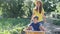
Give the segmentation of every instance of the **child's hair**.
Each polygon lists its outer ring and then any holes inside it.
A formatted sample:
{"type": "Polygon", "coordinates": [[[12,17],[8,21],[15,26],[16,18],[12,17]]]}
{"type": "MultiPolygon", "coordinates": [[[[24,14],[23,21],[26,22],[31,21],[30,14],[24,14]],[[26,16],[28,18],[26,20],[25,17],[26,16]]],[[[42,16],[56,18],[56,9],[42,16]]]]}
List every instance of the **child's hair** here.
{"type": "Polygon", "coordinates": [[[39,19],[38,16],[35,16],[34,19],[36,18],[38,20],[39,19]]]}

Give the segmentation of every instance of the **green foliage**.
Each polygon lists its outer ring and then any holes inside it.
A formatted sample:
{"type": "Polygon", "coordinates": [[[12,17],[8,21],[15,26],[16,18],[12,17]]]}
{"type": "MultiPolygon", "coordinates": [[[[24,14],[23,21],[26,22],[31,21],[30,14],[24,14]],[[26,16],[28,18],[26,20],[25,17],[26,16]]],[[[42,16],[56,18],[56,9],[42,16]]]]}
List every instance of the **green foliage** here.
{"type": "Polygon", "coordinates": [[[28,1],[22,0],[5,0],[7,1],[3,0],[0,0],[0,6],[2,9],[1,8],[0,12],[2,12],[2,16],[6,18],[12,18],[23,17],[24,15],[27,16],[27,17],[32,15],[32,9],[31,4],[32,6],[32,1],[28,0],[30,1],[26,0],[28,1]]]}
{"type": "MultiPolygon", "coordinates": [[[[1,6],[0,11],[2,13],[0,13],[3,17],[8,18],[14,18],[27,16],[25,17],[31,17],[34,6],[34,3],[30,0],[0,0],[0,8],[1,6]]],[[[60,7],[59,9],[59,3],[60,5],[59,0],[42,0],[44,11],[45,9],[45,12],[49,13],[56,10],[59,11],[60,7]]],[[[34,1],[35,0],[33,0],[33,1],[34,1]]]]}
{"type": "Polygon", "coordinates": [[[60,26],[60,20],[55,20],[54,19],[53,24],[60,26]]]}
{"type": "Polygon", "coordinates": [[[23,11],[24,10],[25,11],[25,15],[28,17],[31,17],[32,13],[32,10],[34,6],[33,2],[31,0],[28,0],[24,1],[23,11]]]}
{"type": "Polygon", "coordinates": [[[16,31],[14,31],[10,34],[18,34],[18,32],[16,31]]]}
{"type": "Polygon", "coordinates": [[[57,12],[60,13],[60,2],[58,2],[56,8],[57,8],[57,12]]]}
{"type": "Polygon", "coordinates": [[[21,32],[22,28],[18,27],[20,28],[16,28],[9,30],[5,30],[0,32],[0,34],[21,34],[21,32]]]}
{"type": "Polygon", "coordinates": [[[43,5],[44,10],[48,13],[49,13],[56,10],[56,2],[58,1],[52,0],[48,0],[44,2],[43,5]]]}
{"type": "Polygon", "coordinates": [[[13,17],[17,18],[18,16],[22,16],[22,14],[24,14],[22,9],[21,8],[23,5],[24,1],[22,0],[5,0],[7,1],[1,0],[3,1],[0,0],[1,2],[0,6],[1,5],[0,7],[2,7],[2,11],[3,15],[2,13],[3,17],[8,17],[9,19],[9,17],[13,18],[13,17]]]}
{"type": "Polygon", "coordinates": [[[15,19],[17,18],[7,18],[9,19],[4,18],[0,20],[0,24],[3,24],[1,26],[3,27],[4,25],[4,28],[8,27],[18,26],[21,27],[19,26],[24,26],[28,24],[30,21],[31,20],[27,18],[23,18],[17,19],[19,18],[15,19]],[[6,26],[7,27],[5,27],[5,26],[6,26]]]}
{"type": "Polygon", "coordinates": [[[30,19],[26,18],[18,18],[20,19],[16,18],[7,18],[9,19],[5,18],[1,18],[3,19],[0,19],[0,30],[1,32],[0,33],[3,34],[20,34],[23,28],[24,28],[30,23],[30,19]]]}

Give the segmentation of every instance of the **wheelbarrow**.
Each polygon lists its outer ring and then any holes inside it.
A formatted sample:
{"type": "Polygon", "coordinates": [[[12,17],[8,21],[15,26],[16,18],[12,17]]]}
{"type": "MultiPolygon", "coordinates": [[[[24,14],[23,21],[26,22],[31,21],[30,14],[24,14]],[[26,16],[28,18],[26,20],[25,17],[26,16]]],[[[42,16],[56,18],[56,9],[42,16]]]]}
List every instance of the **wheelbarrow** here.
{"type": "Polygon", "coordinates": [[[43,31],[35,31],[27,30],[26,29],[25,34],[45,34],[45,32],[43,31]]]}

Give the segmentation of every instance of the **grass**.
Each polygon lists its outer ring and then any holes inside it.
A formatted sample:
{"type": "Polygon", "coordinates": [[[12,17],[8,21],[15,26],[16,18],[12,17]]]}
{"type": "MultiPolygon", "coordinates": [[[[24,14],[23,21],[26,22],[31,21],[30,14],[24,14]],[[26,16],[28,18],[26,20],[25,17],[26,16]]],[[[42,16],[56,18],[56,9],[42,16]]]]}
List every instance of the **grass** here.
{"type": "Polygon", "coordinates": [[[16,18],[7,18],[9,19],[5,18],[1,18],[0,21],[0,33],[3,34],[20,34],[22,29],[26,27],[24,26],[27,26],[28,23],[29,25],[30,19],[26,18],[18,18],[20,19],[16,18]]]}

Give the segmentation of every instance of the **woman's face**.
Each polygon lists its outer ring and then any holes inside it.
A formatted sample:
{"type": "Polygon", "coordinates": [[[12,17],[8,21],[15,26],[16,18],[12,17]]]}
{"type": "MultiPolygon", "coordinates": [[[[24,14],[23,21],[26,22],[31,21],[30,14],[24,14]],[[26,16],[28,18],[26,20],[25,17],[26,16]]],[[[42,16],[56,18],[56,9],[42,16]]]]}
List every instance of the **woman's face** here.
{"type": "Polygon", "coordinates": [[[40,7],[40,2],[36,2],[36,6],[40,7]]]}

